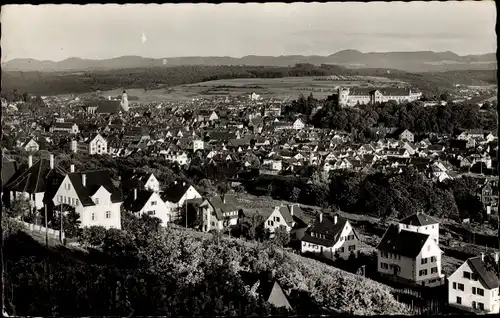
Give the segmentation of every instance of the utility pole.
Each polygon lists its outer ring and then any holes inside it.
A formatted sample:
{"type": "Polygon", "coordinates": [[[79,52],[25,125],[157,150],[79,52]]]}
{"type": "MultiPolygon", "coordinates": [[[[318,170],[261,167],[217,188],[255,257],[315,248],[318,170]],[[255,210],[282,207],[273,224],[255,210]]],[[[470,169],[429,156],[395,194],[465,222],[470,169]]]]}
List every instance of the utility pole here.
{"type": "Polygon", "coordinates": [[[60,205],[60,231],[59,236],[61,244],[63,241],[63,211],[62,202],[60,205]]]}
{"type": "Polygon", "coordinates": [[[48,226],[47,222],[48,224],[47,217],[47,204],[44,204],[45,216],[45,235],[46,247],[48,247],[48,226]]]}

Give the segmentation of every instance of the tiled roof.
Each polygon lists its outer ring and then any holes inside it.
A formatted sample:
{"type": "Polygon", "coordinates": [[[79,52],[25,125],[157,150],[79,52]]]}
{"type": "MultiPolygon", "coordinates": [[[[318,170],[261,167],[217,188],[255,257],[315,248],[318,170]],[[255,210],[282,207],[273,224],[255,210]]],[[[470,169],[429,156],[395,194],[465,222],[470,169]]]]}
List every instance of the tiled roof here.
{"type": "Polygon", "coordinates": [[[332,246],[338,241],[339,237],[347,222],[347,219],[337,216],[337,223],[334,223],[334,217],[329,215],[323,215],[323,219],[321,223],[317,218],[312,226],[306,232],[302,240],[308,242],[324,246],[332,246]],[[324,238],[317,237],[317,234],[321,234],[324,235],[324,238]],[[311,236],[311,233],[314,233],[314,236],[311,236]]]}
{"type": "Polygon", "coordinates": [[[113,203],[122,202],[122,196],[120,190],[114,186],[113,182],[109,175],[108,171],[104,170],[99,170],[97,171],[92,171],[72,173],[68,174],[68,176],[83,206],[91,206],[95,204],[91,198],[101,186],[111,193],[111,200],[113,203]],[[82,174],[86,174],[86,186],[83,186],[82,179],[82,174]]]}
{"type": "Polygon", "coordinates": [[[55,165],[55,169],[50,169],[50,161],[46,158],[41,158],[40,160],[24,171],[17,177],[10,182],[5,187],[11,191],[25,192],[30,193],[39,193],[44,192],[53,185],[51,181],[55,178],[62,180],[62,176],[66,175],[66,171],[57,165],[55,165]]]}
{"type": "Polygon", "coordinates": [[[182,183],[178,182],[177,184],[173,184],[170,186],[162,193],[161,198],[165,201],[174,203],[178,203],[179,201],[186,192],[190,186],[191,185],[187,184],[183,185],[182,183]]]}
{"type": "Polygon", "coordinates": [[[436,224],[439,224],[439,222],[433,218],[424,213],[419,212],[409,216],[399,221],[400,225],[401,224],[416,226],[424,226],[436,224]]]}
{"type": "Polygon", "coordinates": [[[141,190],[143,191],[137,191],[137,196],[134,200],[134,194],[133,192],[125,199],[124,204],[124,208],[129,211],[134,212],[139,212],[145,205],[151,197],[152,196],[154,192],[145,190],[141,190]]]}
{"type": "Polygon", "coordinates": [[[377,248],[378,250],[388,252],[407,257],[414,258],[419,255],[426,241],[428,240],[429,236],[428,234],[419,233],[411,231],[399,230],[397,225],[391,225],[387,230],[377,248]]]}
{"type": "Polygon", "coordinates": [[[469,258],[467,262],[471,268],[478,276],[480,280],[483,284],[485,286],[489,289],[494,289],[500,287],[500,278],[492,271],[487,269],[480,256],[477,257],[469,258]]]}

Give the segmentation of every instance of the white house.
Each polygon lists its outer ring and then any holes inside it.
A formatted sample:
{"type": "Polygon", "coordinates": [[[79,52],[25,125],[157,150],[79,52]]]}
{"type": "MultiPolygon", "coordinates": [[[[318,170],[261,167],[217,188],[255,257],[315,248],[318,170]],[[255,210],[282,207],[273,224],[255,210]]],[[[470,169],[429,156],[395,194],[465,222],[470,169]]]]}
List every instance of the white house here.
{"type": "Polygon", "coordinates": [[[39,151],[39,144],[32,138],[31,138],[25,142],[22,146],[23,149],[28,152],[35,152],[39,151]]]}
{"type": "Polygon", "coordinates": [[[170,210],[157,192],[145,190],[139,191],[136,189],[134,189],[132,194],[127,197],[124,202],[124,208],[128,211],[140,216],[144,214],[155,217],[159,218],[162,222],[163,226],[169,223],[168,222],[172,221],[173,217],[170,210]]]}
{"type": "Polygon", "coordinates": [[[269,165],[271,169],[271,170],[276,171],[281,171],[282,169],[282,162],[281,160],[271,159],[264,159],[263,161],[263,165],[269,165]]]}
{"type": "Polygon", "coordinates": [[[398,226],[402,229],[415,232],[422,233],[430,235],[435,242],[439,244],[439,222],[433,218],[429,216],[424,213],[419,212],[409,216],[403,219],[398,222],[398,226]]]}
{"type": "Polygon", "coordinates": [[[107,228],[114,228],[121,229],[121,214],[120,209],[123,202],[120,191],[114,185],[107,171],[103,170],[99,171],[92,171],[75,173],[73,165],[71,173],[67,174],[55,194],[53,201],[55,205],[66,204],[74,207],[76,212],[80,215],[81,227],[96,226],[103,226],[107,228]]]}
{"type": "Polygon", "coordinates": [[[193,152],[196,152],[198,150],[204,150],[204,142],[205,141],[201,140],[196,139],[198,140],[193,140],[193,152]]]}
{"type": "Polygon", "coordinates": [[[87,141],[83,142],[79,142],[75,140],[71,140],[71,150],[75,153],[79,152],[86,153],[92,155],[100,155],[108,153],[108,145],[106,139],[99,134],[96,134],[88,139],[87,141]]]}
{"type": "Polygon", "coordinates": [[[164,154],[166,160],[172,162],[176,162],[180,165],[185,165],[189,163],[189,159],[187,153],[183,151],[178,152],[172,151],[168,151],[168,152],[164,154]]]}
{"type": "Polygon", "coordinates": [[[274,208],[263,211],[263,215],[265,218],[264,224],[264,228],[269,230],[272,236],[275,230],[281,226],[285,227],[288,232],[290,232],[294,225],[293,218],[287,206],[277,206],[274,208]]]}
{"type": "Polygon", "coordinates": [[[237,224],[238,216],[238,203],[234,197],[230,195],[221,196],[216,196],[204,200],[199,207],[202,220],[202,231],[207,232],[214,230],[221,230],[229,226],[233,226],[237,224]]]}
{"type": "MultiPolygon", "coordinates": [[[[461,309],[486,313],[498,314],[500,306],[500,295],[499,293],[500,279],[495,272],[487,267],[485,263],[485,255],[481,253],[481,256],[473,257],[466,260],[448,279],[448,301],[450,306],[457,307],[461,309]]],[[[498,264],[498,251],[490,258],[498,264]]]]}
{"type": "Polygon", "coordinates": [[[410,132],[410,131],[406,129],[399,135],[399,139],[403,141],[407,141],[413,143],[414,141],[414,134],[410,132]]]}
{"type": "Polygon", "coordinates": [[[63,122],[61,123],[57,122],[50,128],[50,132],[63,132],[71,134],[76,134],[79,132],[79,128],[77,124],[75,123],[67,122],[63,122]]]}
{"type": "Polygon", "coordinates": [[[298,130],[300,130],[304,128],[305,126],[304,122],[299,118],[298,119],[297,118],[293,124],[293,129],[298,130]]]}
{"type": "Polygon", "coordinates": [[[381,241],[377,247],[378,270],[379,274],[393,280],[405,283],[431,287],[439,286],[444,284],[444,275],[441,271],[441,257],[443,253],[438,244],[430,235],[413,231],[408,231],[397,225],[391,225],[385,233],[381,241]]]}
{"type": "Polygon", "coordinates": [[[328,259],[338,259],[336,258],[348,259],[352,253],[356,257],[359,250],[360,240],[358,235],[347,219],[341,217],[337,215],[330,216],[320,213],[318,217],[310,227],[306,231],[301,240],[301,253],[311,252],[319,254],[328,259]]]}
{"type": "Polygon", "coordinates": [[[201,194],[191,185],[188,185],[184,182],[182,183],[175,181],[161,194],[161,197],[171,212],[170,213],[176,217],[180,215],[175,215],[174,211],[182,207],[183,207],[186,200],[198,199],[202,198],[201,194]]]}

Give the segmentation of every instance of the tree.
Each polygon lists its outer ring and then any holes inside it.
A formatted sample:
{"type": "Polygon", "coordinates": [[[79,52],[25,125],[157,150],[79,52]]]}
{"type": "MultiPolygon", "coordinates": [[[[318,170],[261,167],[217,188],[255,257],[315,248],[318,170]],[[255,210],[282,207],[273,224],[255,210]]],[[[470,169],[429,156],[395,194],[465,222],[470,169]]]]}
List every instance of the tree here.
{"type": "Polygon", "coordinates": [[[81,234],[78,240],[80,244],[92,247],[100,247],[103,243],[104,240],[106,236],[106,230],[107,229],[102,226],[89,226],[91,227],[86,227],[83,229],[81,234]]]}
{"type": "Polygon", "coordinates": [[[32,213],[29,202],[25,197],[21,196],[17,196],[11,203],[11,206],[9,210],[7,210],[7,215],[10,217],[15,218],[22,217],[22,218],[30,216],[32,213]]]}
{"type": "Polygon", "coordinates": [[[290,235],[286,228],[283,226],[279,226],[279,227],[275,229],[273,240],[273,243],[280,247],[284,248],[290,241],[290,235]]]}

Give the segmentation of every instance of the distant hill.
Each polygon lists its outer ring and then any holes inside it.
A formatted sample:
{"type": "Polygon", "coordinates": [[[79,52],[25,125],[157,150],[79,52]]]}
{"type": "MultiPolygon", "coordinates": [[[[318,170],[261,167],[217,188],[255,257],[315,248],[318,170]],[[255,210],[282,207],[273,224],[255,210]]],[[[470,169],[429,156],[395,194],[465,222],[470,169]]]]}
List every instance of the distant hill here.
{"type": "Polygon", "coordinates": [[[144,58],[139,56],[124,56],[110,59],[98,60],[71,58],[58,62],[29,59],[15,59],[2,64],[2,69],[8,71],[39,71],[43,72],[62,71],[106,70],[134,68],[161,67],[191,65],[217,66],[222,65],[268,66],[281,67],[304,63],[308,63],[317,65],[324,64],[333,64],[340,65],[350,68],[383,68],[400,70],[410,72],[450,71],[467,70],[495,70],[497,66],[495,53],[476,55],[469,55],[461,56],[449,51],[445,52],[420,51],[410,52],[363,53],[355,50],[344,50],[327,56],[320,56],[316,55],[310,56],[295,55],[277,56],[259,56],[251,55],[240,58],[227,57],[202,57],[198,56],[161,59],[144,58]]]}

